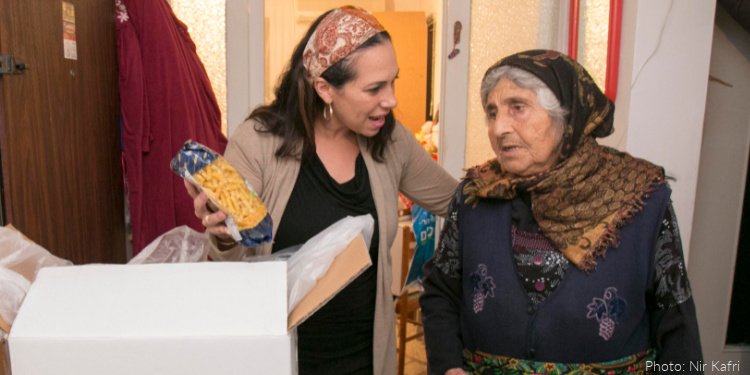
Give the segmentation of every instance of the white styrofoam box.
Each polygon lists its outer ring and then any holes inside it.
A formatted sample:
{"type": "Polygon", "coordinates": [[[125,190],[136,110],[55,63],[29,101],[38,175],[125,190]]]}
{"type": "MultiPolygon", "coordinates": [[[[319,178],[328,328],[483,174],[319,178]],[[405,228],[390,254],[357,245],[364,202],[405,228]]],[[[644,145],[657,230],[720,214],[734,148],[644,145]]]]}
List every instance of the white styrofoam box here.
{"type": "Polygon", "coordinates": [[[54,375],[211,374],[292,374],[296,372],[295,347],[287,328],[286,268],[285,262],[242,263],[204,262],[187,264],[99,265],[76,266],[41,269],[23,304],[9,336],[11,363],[14,375],[54,375]]]}

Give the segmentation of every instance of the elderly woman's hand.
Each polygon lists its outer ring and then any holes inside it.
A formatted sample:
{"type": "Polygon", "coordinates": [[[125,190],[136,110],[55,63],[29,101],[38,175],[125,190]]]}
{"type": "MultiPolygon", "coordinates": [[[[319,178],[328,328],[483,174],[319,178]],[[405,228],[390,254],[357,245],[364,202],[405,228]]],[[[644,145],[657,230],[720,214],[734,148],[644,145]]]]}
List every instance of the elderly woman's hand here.
{"type": "Polygon", "coordinates": [[[220,244],[229,244],[234,242],[227,227],[223,222],[227,217],[226,213],[220,210],[210,202],[207,196],[204,192],[199,192],[198,189],[186,180],[184,180],[185,186],[189,194],[194,200],[195,215],[201,220],[203,225],[207,228],[209,233],[217,237],[220,244]]]}
{"type": "Polygon", "coordinates": [[[467,375],[467,372],[460,368],[454,368],[447,371],[446,371],[444,375],[467,375]]]}

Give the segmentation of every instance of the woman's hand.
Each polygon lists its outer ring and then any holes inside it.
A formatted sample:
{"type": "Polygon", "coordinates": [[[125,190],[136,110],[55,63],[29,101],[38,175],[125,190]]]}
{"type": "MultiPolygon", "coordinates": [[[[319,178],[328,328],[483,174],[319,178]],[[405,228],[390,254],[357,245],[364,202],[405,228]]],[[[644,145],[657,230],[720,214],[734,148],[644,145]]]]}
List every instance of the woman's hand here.
{"type": "Polygon", "coordinates": [[[466,375],[469,373],[465,372],[462,368],[454,368],[447,371],[446,371],[444,375],[466,375]]]}
{"type": "Polygon", "coordinates": [[[207,196],[204,192],[199,192],[198,189],[186,180],[184,182],[187,191],[194,200],[195,215],[201,220],[203,225],[207,228],[209,233],[217,237],[220,242],[227,243],[234,242],[227,227],[223,222],[227,217],[226,213],[220,210],[210,202],[207,196]]]}

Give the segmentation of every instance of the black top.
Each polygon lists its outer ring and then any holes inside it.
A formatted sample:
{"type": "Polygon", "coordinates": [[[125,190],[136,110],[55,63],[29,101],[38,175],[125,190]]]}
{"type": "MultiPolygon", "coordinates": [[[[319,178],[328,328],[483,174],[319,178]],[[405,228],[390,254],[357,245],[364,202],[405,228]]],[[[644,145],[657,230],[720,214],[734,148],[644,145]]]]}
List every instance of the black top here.
{"type": "Polygon", "coordinates": [[[376,221],[370,248],[370,254],[373,265],[297,328],[299,375],[320,374],[330,375],[341,374],[373,374],[373,331],[376,291],[379,237],[378,218],[373,198],[367,169],[361,154],[357,157],[354,178],[340,185],[332,178],[316,154],[302,160],[300,172],[278,227],[273,246],[273,252],[301,244],[344,217],[371,214],[376,221]]]}

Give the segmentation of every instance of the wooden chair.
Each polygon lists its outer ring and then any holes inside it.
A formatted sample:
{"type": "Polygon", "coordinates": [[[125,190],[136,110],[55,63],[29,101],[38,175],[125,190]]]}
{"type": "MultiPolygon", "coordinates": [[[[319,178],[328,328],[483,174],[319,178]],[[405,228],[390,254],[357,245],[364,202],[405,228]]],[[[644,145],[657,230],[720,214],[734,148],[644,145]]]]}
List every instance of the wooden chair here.
{"type": "MultiPolygon", "coordinates": [[[[404,375],[406,343],[424,335],[421,330],[411,336],[407,336],[407,324],[413,324],[421,327],[422,323],[416,320],[416,314],[419,309],[418,298],[420,293],[414,293],[407,291],[395,299],[395,311],[398,322],[397,342],[398,352],[398,375],[404,375]]],[[[401,287],[403,288],[407,275],[416,244],[411,227],[407,226],[400,226],[399,229],[402,233],[402,251],[401,274],[401,287]]]]}

